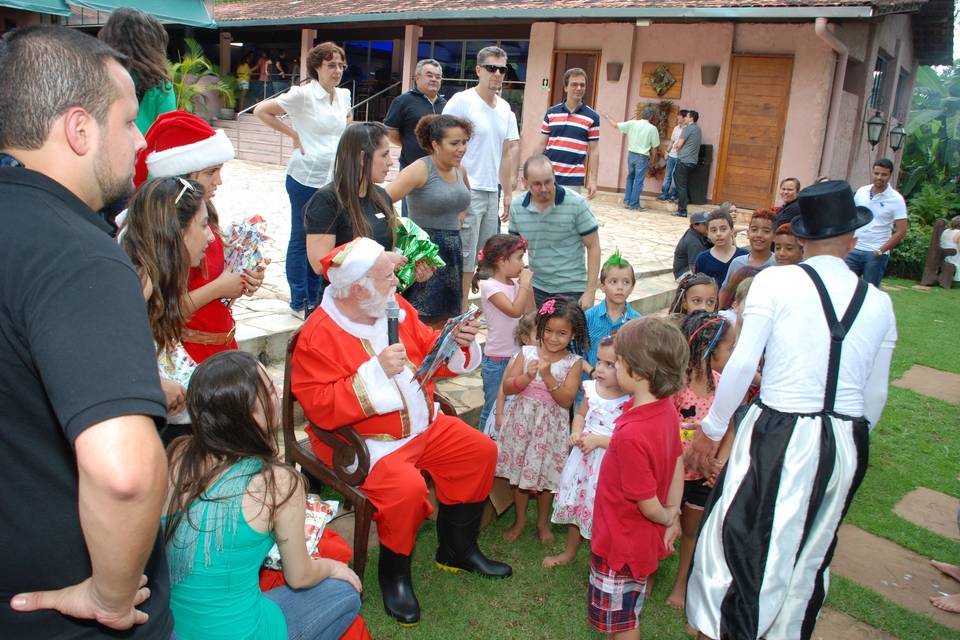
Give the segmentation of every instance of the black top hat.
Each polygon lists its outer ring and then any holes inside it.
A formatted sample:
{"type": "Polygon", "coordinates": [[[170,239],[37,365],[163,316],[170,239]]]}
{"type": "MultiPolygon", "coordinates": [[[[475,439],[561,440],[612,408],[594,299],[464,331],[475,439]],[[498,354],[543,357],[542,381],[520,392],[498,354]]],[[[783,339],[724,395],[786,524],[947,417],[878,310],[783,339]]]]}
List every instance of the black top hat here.
{"type": "Polygon", "coordinates": [[[846,181],[837,180],[814,184],[800,191],[797,200],[800,215],[793,218],[791,225],[795,237],[812,240],[823,239],[837,236],[850,232],[867,224],[873,219],[873,214],[868,208],[855,205],[851,188],[846,181]]]}

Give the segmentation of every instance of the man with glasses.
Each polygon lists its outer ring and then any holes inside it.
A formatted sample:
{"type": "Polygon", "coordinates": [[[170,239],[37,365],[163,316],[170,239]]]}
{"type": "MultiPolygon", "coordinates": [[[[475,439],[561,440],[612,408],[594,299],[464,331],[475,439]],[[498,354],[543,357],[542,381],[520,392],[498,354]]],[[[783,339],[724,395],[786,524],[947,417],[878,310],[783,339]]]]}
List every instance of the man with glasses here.
{"type": "Polygon", "coordinates": [[[499,231],[499,220],[507,222],[519,161],[519,137],[517,120],[508,103],[499,96],[507,70],[507,53],[499,47],[491,46],[478,51],[476,71],[479,79],[476,87],[455,94],[443,109],[445,113],[468,119],[473,124],[474,130],[462,163],[470,178],[471,203],[461,230],[463,261],[462,301],[466,306],[476,262],[477,249],[483,246],[487,239],[499,231]],[[499,186],[503,191],[503,209],[499,205],[499,186]]]}
{"type": "Polygon", "coordinates": [[[545,154],[552,163],[558,184],[579,192],[586,186],[586,198],[593,198],[596,190],[599,159],[600,115],[582,101],[587,87],[587,73],[581,68],[571,68],[566,71],[563,78],[566,100],[549,108],[546,113],[541,128],[542,138],[533,155],[545,154]]]}
{"type": "MultiPolygon", "coordinates": [[[[442,80],[442,68],[439,62],[433,59],[425,59],[417,63],[414,77],[415,87],[393,99],[383,123],[387,128],[390,142],[401,147],[399,162],[401,171],[411,163],[428,154],[428,150],[422,148],[417,140],[415,133],[416,126],[423,116],[442,113],[447,101],[439,92],[442,80]]],[[[408,216],[406,197],[402,204],[402,216],[408,216]]]]}

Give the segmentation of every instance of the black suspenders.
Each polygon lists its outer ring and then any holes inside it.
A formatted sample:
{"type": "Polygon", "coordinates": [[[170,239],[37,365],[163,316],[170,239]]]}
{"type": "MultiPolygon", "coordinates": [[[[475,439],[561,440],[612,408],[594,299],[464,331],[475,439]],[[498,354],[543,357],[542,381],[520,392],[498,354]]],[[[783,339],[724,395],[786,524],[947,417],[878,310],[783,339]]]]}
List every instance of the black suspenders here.
{"type": "Polygon", "coordinates": [[[817,290],[826,317],[831,339],[826,380],[823,411],[833,413],[836,396],[843,340],[851,327],[862,306],[869,285],[863,280],[858,277],[857,286],[852,299],[842,319],[838,322],[833,306],[823,281],[812,267],[807,264],[802,263],[797,265],[806,272],[813,282],[817,290]]]}

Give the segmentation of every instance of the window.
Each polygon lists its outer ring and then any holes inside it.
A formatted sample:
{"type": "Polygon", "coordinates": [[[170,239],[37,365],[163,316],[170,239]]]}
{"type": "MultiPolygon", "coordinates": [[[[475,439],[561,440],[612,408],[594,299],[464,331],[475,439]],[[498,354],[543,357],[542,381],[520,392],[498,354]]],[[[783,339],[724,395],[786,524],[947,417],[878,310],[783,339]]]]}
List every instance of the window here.
{"type": "Polygon", "coordinates": [[[888,63],[888,59],[882,52],[877,58],[873,75],[871,92],[869,102],[870,108],[876,110],[882,110],[885,102],[884,97],[888,63]]]}
{"type": "Polygon", "coordinates": [[[902,122],[905,119],[910,106],[909,102],[909,97],[907,93],[907,87],[909,83],[909,74],[905,69],[900,69],[894,103],[893,116],[902,122]]]}

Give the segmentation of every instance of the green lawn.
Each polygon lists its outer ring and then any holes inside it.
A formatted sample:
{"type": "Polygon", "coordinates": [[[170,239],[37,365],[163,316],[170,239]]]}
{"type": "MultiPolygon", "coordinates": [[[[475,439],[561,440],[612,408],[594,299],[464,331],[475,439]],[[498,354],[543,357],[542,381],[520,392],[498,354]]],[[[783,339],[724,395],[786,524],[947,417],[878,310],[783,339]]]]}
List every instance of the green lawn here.
{"type": "MultiPolygon", "coordinates": [[[[432,562],[437,538],[431,521],[423,526],[414,558],[414,584],[422,605],[422,621],[417,628],[402,629],[383,612],[376,576],[376,550],[372,550],[366,577],[366,592],[362,611],[374,638],[435,639],[528,639],[601,638],[586,624],[586,587],[588,548],[582,548],[577,563],[548,571],[539,566],[543,556],[561,550],[565,531],[556,526],[557,541],[547,550],[535,540],[532,522],[535,512],[531,503],[528,534],[512,545],[502,542],[500,535],[511,519],[510,511],[481,532],[481,545],[489,555],[513,564],[515,576],[505,581],[486,580],[467,575],[452,575],[435,569],[432,562]]],[[[920,485],[960,497],[958,474],[960,455],[958,407],[891,386],[887,409],[872,437],[870,468],[846,521],[927,556],[960,564],[960,545],[910,523],[893,514],[892,507],[909,490],[920,485]]],[[[896,379],[914,363],[960,373],[960,289],[920,291],[905,289],[890,292],[897,312],[899,339],[890,379],[896,379]]],[[[833,577],[828,604],[904,640],[960,640],[960,634],[903,609],[853,581],[833,577]]],[[[660,577],[643,613],[643,637],[667,640],[686,638],[684,616],[663,605],[676,571],[675,555],[660,565],[660,577]]],[[[887,283],[909,288],[914,283],[892,280],[887,283]]]]}

